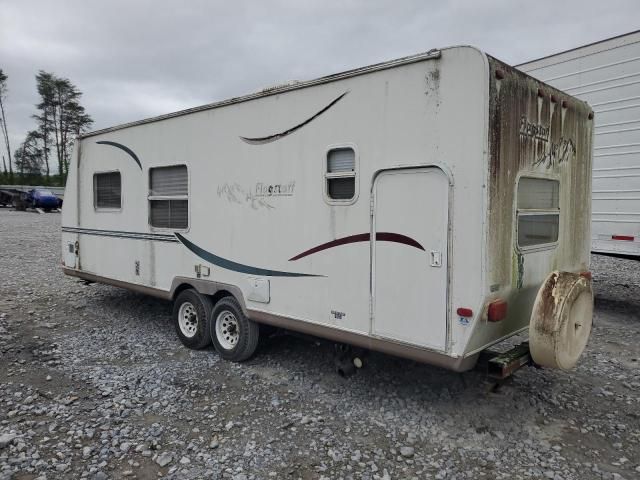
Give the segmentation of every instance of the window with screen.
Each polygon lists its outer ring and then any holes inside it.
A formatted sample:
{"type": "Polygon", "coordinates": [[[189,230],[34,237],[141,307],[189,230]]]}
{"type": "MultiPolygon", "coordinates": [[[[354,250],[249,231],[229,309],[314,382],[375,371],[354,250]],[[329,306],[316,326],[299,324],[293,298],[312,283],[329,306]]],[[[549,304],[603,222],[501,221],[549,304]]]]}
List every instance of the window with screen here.
{"type": "Polygon", "coordinates": [[[517,196],[517,228],[518,246],[522,248],[529,248],[555,244],[558,240],[560,212],[559,205],[559,181],[539,178],[522,177],[518,183],[517,196]]]}
{"type": "Polygon", "coordinates": [[[120,172],[105,172],[94,174],[94,205],[96,209],[121,209],[121,177],[120,172]]]}
{"type": "Polygon", "coordinates": [[[186,229],[188,225],[188,174],[186,165],[153,168],[149,170],[150,179],[149,202],[149,221],[151,226],[157,228],[186,229]]]}
{"type": "Polygon", "coordinates": [[[326,194],[329,199],[339,202],[350,202],[356,197],[356,172],[355,151],[351,148],[337,148],[328,151],[327,157],[325,177],[326,185],[326,194]]]}

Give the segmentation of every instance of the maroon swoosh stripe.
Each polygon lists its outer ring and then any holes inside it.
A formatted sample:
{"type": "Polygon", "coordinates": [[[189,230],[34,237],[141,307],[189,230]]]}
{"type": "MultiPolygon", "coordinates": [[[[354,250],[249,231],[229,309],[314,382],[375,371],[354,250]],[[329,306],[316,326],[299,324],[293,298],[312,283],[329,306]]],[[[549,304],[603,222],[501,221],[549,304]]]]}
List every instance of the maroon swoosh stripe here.
{"type": "MultiPolygon", "coordinates": [[[[303,252],[289,259],[289,261],[294,261],[321,251],[335,247],[352,243],[362,242],[366,242],[370,241],[370,233],[362,233],[341,238],[319,245],[303,252]]],[[[384,241],[404,244],[424,251],[425,250],[423,246],[415,240],[407,236],[401,234],[388,232],[376,232],[376,241],[384,241]]]]}

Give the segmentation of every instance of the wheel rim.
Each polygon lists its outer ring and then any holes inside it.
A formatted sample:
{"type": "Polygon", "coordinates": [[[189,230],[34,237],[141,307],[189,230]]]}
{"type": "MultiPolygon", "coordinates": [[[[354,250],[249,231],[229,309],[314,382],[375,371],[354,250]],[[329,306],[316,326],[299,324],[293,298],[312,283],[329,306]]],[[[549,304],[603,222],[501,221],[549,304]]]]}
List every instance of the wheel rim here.
{"type": "Polygon", "coordinates": [[[192,338],[196,335],[198,327],[198,315],[196,309],[192,303],[188,302],[184,302],[180,307],[178,314],[178,321],[180,330],[183,335],[188,338],[192,338]]]}
{"type": "Polygon", "coordinates": [[[239,338],[239,325],[236,317],[231,311],[222,311],[217,317],[215,327],[216,337],[220,345],[226,350],[232,350],[236,345],[239,338]]]}

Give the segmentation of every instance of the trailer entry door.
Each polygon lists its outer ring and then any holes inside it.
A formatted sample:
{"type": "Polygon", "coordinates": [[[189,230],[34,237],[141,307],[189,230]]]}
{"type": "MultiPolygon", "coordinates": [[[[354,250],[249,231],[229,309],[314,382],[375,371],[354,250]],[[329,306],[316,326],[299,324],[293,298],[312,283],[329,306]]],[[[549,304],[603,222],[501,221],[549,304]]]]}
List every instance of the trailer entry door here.
{"type": "Polygon", "coordinates": [[[372,278],[373,334],[442,351],[446,346],[447,316],[447,270],[448,192],[448,179],[439,168],[422,168],[420,169],[392,170],[383,172],[376,177],[374,188],[374,204],[372,250],[372,278]]]}

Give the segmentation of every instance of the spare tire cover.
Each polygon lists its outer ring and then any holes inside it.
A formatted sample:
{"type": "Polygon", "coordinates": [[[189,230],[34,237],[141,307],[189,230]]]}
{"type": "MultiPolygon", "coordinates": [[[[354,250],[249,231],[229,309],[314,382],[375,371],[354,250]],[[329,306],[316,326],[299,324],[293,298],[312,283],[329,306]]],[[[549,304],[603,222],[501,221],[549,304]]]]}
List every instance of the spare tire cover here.
{"type": "Polygon", "coordinates": [[[529,327],[530,347],[531,355],[535,363],[543,366],[568,370],[574,367],[587,344],[591,330],[593,310],[593,294],[590,280],[575,273],[553,271],[547,278],[538,291],[532,312],[529,327]]]}

